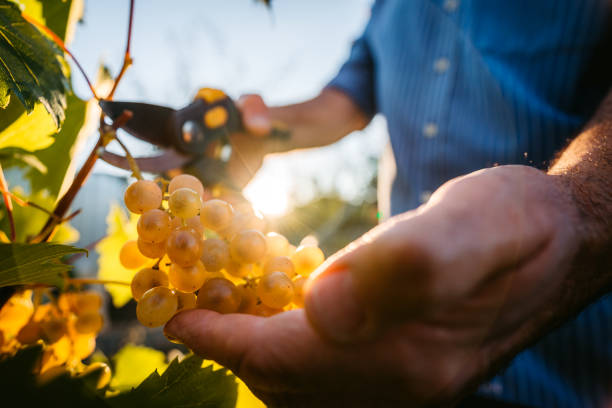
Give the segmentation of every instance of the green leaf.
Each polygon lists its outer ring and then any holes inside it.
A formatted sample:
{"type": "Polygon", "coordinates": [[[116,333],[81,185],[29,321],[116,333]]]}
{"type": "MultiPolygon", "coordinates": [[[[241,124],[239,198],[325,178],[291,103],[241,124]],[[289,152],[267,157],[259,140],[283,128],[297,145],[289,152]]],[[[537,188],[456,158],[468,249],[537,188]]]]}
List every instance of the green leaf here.
{"type": "Polygon", "coordinates": [[[112,388],[120,390],[129,390],[135,387],[148,377],[154,371],[158,371],[163,372],[167,366],[165,356],[163,352],[143,346],[127,345],[113,356],[114,368],[114,375],[110,384],[112,388]]]}
{"type": "Polygon", "coordinates": [[[37,102],[40,102],[51,115],[56,126],[59,127],[64,118],[64,110],[66,106],[66,94],[69,89],[69,83],[66,77],[61,61],[62,53],[57,46],[22,17],[17,5],[7,0],[0,0],[0,106],[6,107],[10,99],[9,89],[20,101],[28,113],[33,111],[37,102]]]}
{"type": "Polygon", "coordinates": [[[56,130],[55,124],[41,103],[36,103],[30,113],[28,114],[22,105],[13,100],[4,112],[0,116],[0,149],[15,147],[30,152],[46,148],[52,145],[55,140],[53,136],[56,130]]]}
{"type": "Polygon", "coordinates": [[[129,392],[112,397],[107,400],[114,408],[123,408],[139,406],[145,406],[149,408],[159,408],[172,406],[177,407],[201,407],[232,408],[236,405],[237,390],[235,378],[226,369],[215,370],[210,366],[202,367],[203,360],[195,355],[190,355],[179,362],[178,359],[173,360],[163,374],[159,375],[157,371],[153,373],[136,388],[129,392]]]}
{"type": "MultiPolygon", "coordinates": [[[[136,226],[138,217],[139,216],[132,214],[129,219],[117,204],[112,204],[106,220],[107,224],[107,236],[97,244],[95,249],[99,253],[98,264],[98,278],[104,280],[108,280],[131,281],[138,269],[127,269],[119,262],[119,253],[122,247],[128,240],[132,240],[137,238],[136,226]]],[[[106,285],[107,290],[111,296],[113,304],[116,308],[120,308],[132,299],[132,294],[129,286],[117,285],[106,285]]],[[[151,266],[157,261],[151,260],[150,264],[151,266]]]]}
{"type": "Polygon", "coordinates": [[[50,243],[28,244],[13,243],[9,244],[0,243],[0,287],[6,286],[37,283],[63,287],[65,274],[72,266],[60,262],[60,258],[66,255],[81,252],[86,252],[86,250],[70,246],[50,243]]]}

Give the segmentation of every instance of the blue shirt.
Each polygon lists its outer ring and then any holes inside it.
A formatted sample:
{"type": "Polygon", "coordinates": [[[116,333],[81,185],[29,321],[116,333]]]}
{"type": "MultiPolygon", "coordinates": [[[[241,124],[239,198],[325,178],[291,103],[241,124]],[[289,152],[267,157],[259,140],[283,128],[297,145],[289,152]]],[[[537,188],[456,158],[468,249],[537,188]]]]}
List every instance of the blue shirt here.
{"type": "MultiPolygon", "coordinates": [[[[349,59],[329,85],[346,92],[370,117],[379,112],[385,116],[396,166],[391,192],[391,213],[396,214],[415,208],[427,199],[429,193],[451,178],[494,164],[525,164],[545,168],[553,157],[580,129],[594,112],[612,84],[612,43],[610,17],[612,6],[608,0],[379,0],[373,6],[370,20],[361,37],[354,42],[349,59]]],[[[548,335],[531,348],[518,355],[511,364],[489,383],[482,385],[479,392],[508,401],[539,407],[610,407],[612,403],[612,295],[607,295],[584,310],[579,317],[548,335]]]]}

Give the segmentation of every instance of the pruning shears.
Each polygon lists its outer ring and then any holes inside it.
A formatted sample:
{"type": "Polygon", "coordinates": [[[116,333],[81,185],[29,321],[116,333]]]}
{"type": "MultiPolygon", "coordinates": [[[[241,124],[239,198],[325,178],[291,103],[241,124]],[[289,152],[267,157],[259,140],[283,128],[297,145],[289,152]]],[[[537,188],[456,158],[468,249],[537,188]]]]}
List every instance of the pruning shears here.
{"type": "MultiPolygon", "coordinates": [[[[210,88],[201,88],[192,103],[181,109],[177,110],[168,107],[137,102],[100,100],[99,104],[104,113],[112,120],[116,120],[128,110],[133,115],[121,127],[133,136],[159,147],[163,150],[159,155],[135,158],[140,170],[147,172],[162,173],[175,169],[191,173],[199,177],[205,184],[212,185],[225,179],[225,166],[231,154],[231,147],[229,137],[231,133],[244,131],[240,112],[234,102],[221,90],[210,88]]],[[[108,163],[117,167],[130,170],[128,158],[105,150],[99,157],[108,163]]],[[[290,132],[281,124],[275,124],[268,137],[280,139],[289,139],[290,132]]]]}

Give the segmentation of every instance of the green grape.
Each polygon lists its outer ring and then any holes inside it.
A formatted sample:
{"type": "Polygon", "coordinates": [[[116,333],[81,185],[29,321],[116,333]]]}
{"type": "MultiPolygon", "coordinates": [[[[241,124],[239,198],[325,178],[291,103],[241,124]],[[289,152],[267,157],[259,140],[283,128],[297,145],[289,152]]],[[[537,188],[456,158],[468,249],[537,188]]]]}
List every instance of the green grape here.
{"type": "Polygon", "coordinates": [[[235,235],[230,244],[230,251],[233,258],[239,262],[248,264],[257,262],[263,258],[266,254],[266,240],[263,234],[256,230],[244,230],[235,235]]]}
{"type": "Polygon", "coordinates": [[[202,205],[200,212],[200,220],[202,225],[207,228],[217,232],[230,225],[234,215],[233,207],[228,203],[222,200],[216,199],[212,199],[204,202],[202,205]]]}
{"type": "Polygon", "coordinates": [[[233,313],[237,312],[241,302],[241,296],[235,285],[229,280],[222,278],[214,278],[207,280],[198,292],[197,301],[197,307],[203,309],[207,309],[215,311],[219,313],[233,313]]]}
{"type": "Polygon", "coordinates": [[[207,275],[203,265],[199,260],[194,265],[186,267],[182,267],[176,264],[171,264],[168,275],[170,284],[175,288],[183,292],[195,292],[203,285],[207,275]]]}
{"type": "Polygon", "coordinates": [[[294,265],[296,273],[303,276],[307,276],[323,263],[325,259],[323,252],[317,246],[303,246],[298,248],[290,258],[294,265]]]}
{"type": "Polygon", "coordinates": [[[149,210],[155,209],[160,207],[162,200],[162,192],[158,185],[152,181],[142,180],[138,180],[130,185],[126,190],[124,196],[124,200],[127,207],[132,213],[142,214],[149,210]]]}
{"type": "Polygon", "coordinates": [[[166,252],[166,242],[153,243],[145,241],[139,238],[137,241],[138,248],[142,255],[148,258],[157,259],[163,257],[166,252]]]}
{"type": "Polygon", "coordinates": [[[288,276],[281,272],[272,272],[261,277],[257,287],[257,295],[265,305],[277,309],[282,308],[290,303],[294,296],[294,290],[293,283],[288,276]]]}
{"type": "Polygon", "coordinates": [[[202,247],[203,241],[197,234],[187,227],[182,227],[172,232],[166,243],[166,248],[168,256],[172,262],[181,266],[185,267],[193,265],[199,260],[202,254],[202,247]]]}
{"type": "Polygon", "coordinates": [[[293,280],[294,288],[294,294],[293,303],[299,307],[304,307],[304,295],[303,291],[304,289],[304,285],[307,280],[307,278],[302,276],[299,276],[293,280]]]}
{"type": "Polygon", "coordinates": [[[180,217],[176,217],[172,218],[171,225],[171,230],[175,230],[184,226],[192,229],[200,237],[202,237],[204,233],[204,226],[201,224],[199,216],[196,216],[185,219],[184,222],[180,217]]]}
{"type": "Polygon", "coordinates": [[[180,188],[175,191],[169,196],[168,203],[169,208],[173,215],[185,219],[190,218],[198,215],[202,204],[200,195],[194,190],[187,188],[180,188]]]}
{"type": "Polygon", "coordinates": [[[247,284],[243,284],[238,286],[238,290],[241,296],[241,302],[239,307],[238,312],[242,313],[251,314],[255,314],[257,309],[258,299],[256,293],[255,287],[247,284]]]}
{"type": "Polygon", "coordinates": [[[168,286],[169,282],[168,275],[159,269],[149,268],[145,268],[136,273],[132,279],[131,284],[131,290],[133,298],[137,301],[139,301],[145,292],[155,287],[168,286]]]}
{"type": "Polygon", "coordinates": [[[218,271],[226,267],[230,261],[230,253],[228,244],[223,240],[215,238],[211,238],[203,241],[203,247],[201,260],[206,270],[212,272],[218,271]]]}
{"type": "Polygon", "coordinates": [[[81,334],[91,334],[98,333],[102,329],[103,323],[103,319],[99,312],[89,312],[77,316],[77,318],[74,324],[74,327],[77,332],[81,334]]]}
{"type": "Polygon", "coordinates": [[[150,243],[158,243],[163,242],[167,239],[171,232],[171,220],[168,213],[159,209],[152,209],[141,215],[137,224],[137,231],[140,239],[150,243]]]}
{"type": "Polygon", "coordinates": [[[217,231],[222,236],[227,239],[231,239],[237,234],[243,230],[256,230],[260,232],[265,229],[265,221],[259,216],[249,214],[241,213],[236,213],[231,221],[229,225],[217,231]]]}
{"type": "Polygon", "coordinates": [[[169,321],[176,312],[178,308],[178,302],[176,294],[170,288],[159,286],[150,289],[144,293],[138,302],[136,312],[138,320],[146,327],[157,327],[162,325],[169,321]]]}
{"type": "Polygon", "coordinates": [[[232,259],[230,259],[224,270],[230,275],[239,278],[243,278],[254,274],[255,271],[254,264],[243,264],[239,263],[232,259]]]}
{"type": "Polygon", "coordinates": [[[174,290],[178,301],[178,305],[177,312],[179,311],[193,309],[196,307],[196,297],[195,293],[191,293],[179,291],[180,290],[174,290]]]}
{"type": "Polygon", "coordinates": [[[173,177],[168,186],[168,193],[171,194],[177,190],[183,188],[187,188],[196,191],[200,197],[204,197],[204,188],[202,184],[199,179],[191,175],[186,174],[183,174],[173,177]]]}
{"type": "Polygon", "coordinates": [[[266,274],[278,271],[285,273],[288,277],[292,278],[295,274],[295,269],[293,264],[289,258],[285,256],[276,256],[268,259],[266,263],[264,264],[263,273],[266,274]]]}
{"type": "Polygon", "coordinates": [[[266,236],[267,252],[267,256],[270,257],[286,256],[288,250],[289,244],[288,240],[283,235],[273,232],[269,232],[266,236]]]}
{"type": "Polygon", "coordinates": [[[122,247],[120,251],[119,257],[121,265],[128,269],[135,269],[140,267],[146,263],[148,259],[140,253],[136,240],[130,240],[125,243],[122,247]]]}

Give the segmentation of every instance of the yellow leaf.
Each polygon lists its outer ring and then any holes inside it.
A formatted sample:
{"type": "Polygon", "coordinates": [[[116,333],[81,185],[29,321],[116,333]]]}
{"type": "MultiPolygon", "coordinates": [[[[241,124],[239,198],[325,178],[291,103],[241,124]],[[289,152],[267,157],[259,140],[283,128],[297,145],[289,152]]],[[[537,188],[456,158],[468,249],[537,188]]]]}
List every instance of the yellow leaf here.
{"type": "MultiPolygon", "coordinates": [[[[42,104],[37,103],[32,111],[29,115],[17,104],[10,105],[19,110],[23,111],[18,118],[0,131],[0,148],[13,147],[17,147],[29,151],[36,151],[50,146],[55,140],[53,136],[57,130],[54,122],[42,104]]],[[[4,120],[0,121],[4,126],[4,120]]]]}
{"type": "Polygon", "coordinates": [[[165,356],[163,352],[147,347],[128,344],[113,356],[114,368],[114,374],[110,384],[110,387],[121,390],[128,390],[138,385],[155,370],[161,375],[167,366],[165,356]]]}
{"type": "MultiPolygon", "coordinates": [[[[116,203],[112,205],[107,218],[107,236],[96,245],[96,250],[99,254],[98,265],[98,278],[105,280],[112,280],[129,282],[138,270],[131,270],[122,266],[119,260],[119,253],[122,246],[129,240],[137,238],[136,225],[138,217],[132,214],[129,219],[121,208],[116,203]]],[[[111,296],[114,306],[118,308],[126,304],[132,297],[131,291],[129,286],[115,285],[106,285],[107,290],[111,296]]],[[[155,264],[152,259],[151,264],[155,264]]]]}

